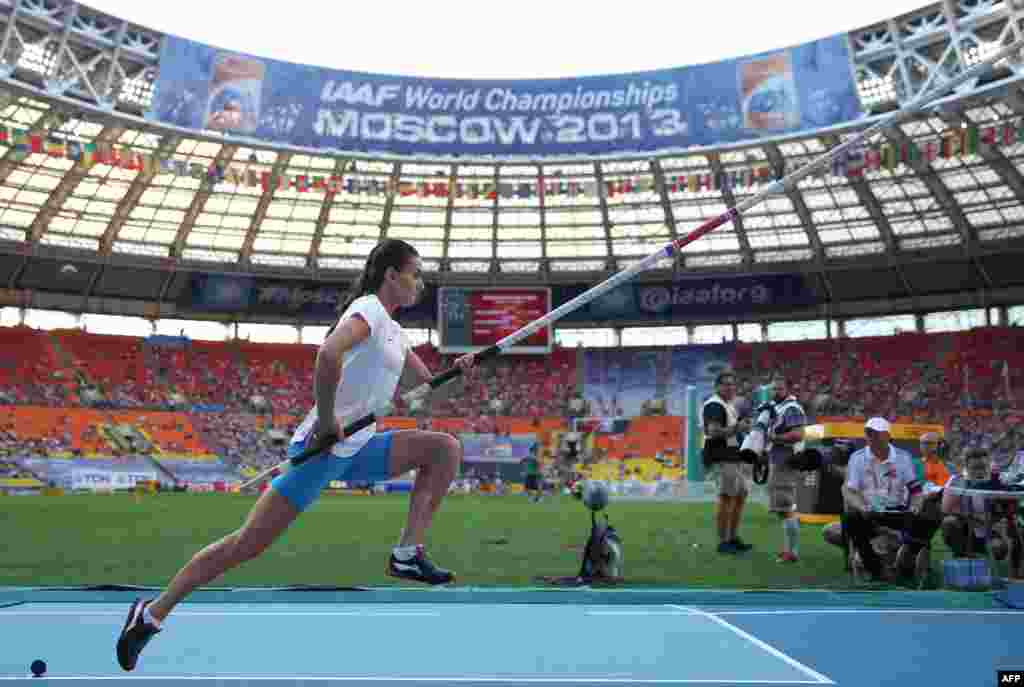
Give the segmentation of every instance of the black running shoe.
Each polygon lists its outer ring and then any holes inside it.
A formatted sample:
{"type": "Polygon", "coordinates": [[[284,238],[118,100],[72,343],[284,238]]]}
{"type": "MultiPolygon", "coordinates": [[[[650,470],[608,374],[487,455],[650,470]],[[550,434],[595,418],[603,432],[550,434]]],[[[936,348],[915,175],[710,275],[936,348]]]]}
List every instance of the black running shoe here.
{"type": "Polygon", "coordinates": [[[447,584],[455,581],[455,574],[450,571],[437,567],[426,555],[422,548],[418,547],[416,553],[412,558],[405,560],[400,560],[392,553],[389,560],[387,571],[389,576],[422,582],[433,585],[447,584]]]}
{"type": "Polygon", "coordinates": [[[144,622],[143,611],[150,602],[137,599],[131,606],[126,622],[117,642],[116,650],[118,663],[126,671],[132,671],[136,666],[140,654],[143,649],[153,637],[162,631],[154,625],[144,622]]]}
{"type": "Polygon", "coordinates": [[[753,546],[745,542],[739,537],[735,537],[731,542],[732,546],[739,552],[744,552],[752,550],[753,546]]]}

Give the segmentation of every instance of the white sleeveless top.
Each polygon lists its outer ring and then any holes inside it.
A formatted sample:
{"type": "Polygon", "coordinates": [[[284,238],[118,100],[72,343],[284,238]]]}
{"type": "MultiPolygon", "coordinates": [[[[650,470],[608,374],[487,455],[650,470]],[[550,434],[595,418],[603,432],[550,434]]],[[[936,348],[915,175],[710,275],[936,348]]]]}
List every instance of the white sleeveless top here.
{"type": "MultiPolygon", "coordinates": [[[[393,320],[376,295],[371,294],[356,299],[345,311],[339,320],[338,327],[358,313],[369,325],[370,333],[366,340],[343,355],[341,382],[336,390],[335,415],[341,427],[379,410],[392,400],[400,380],[409,346],[400,325],[393,320]]],[[[372,438],[376,431],[375,422],[347,439],[334,445],[331,454],[340,457],[349,457],[355,454],[372,438]]],[[[294,434],[292,442],[304,441],[317,418],[317,410],[315,404],[294,434]]]]}

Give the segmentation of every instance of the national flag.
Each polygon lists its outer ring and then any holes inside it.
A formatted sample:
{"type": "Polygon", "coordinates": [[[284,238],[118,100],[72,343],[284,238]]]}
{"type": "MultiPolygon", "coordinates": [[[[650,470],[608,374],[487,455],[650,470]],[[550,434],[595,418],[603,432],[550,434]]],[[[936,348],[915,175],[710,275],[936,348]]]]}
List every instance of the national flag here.
{"type": "Polygon", "coordinates": [[[941,155],[943,159],[950,159],[956,156],[959,146],[959,135],[945,135],[942,139],[942,144],[941,155]]]}
{"type": "Polygon", "coordinates": [[[978,151],[979,133],[979,127],[972,125],[963,130],[962,135],[962,139],[961,150],[963,154],[971,156],[976,155],[978,151]]]}
{"type": "Polygon", "coordinates": [[[904,154],[903,157],[903,161],[909,164],[913,164],[920,160],[921,156],[921,151],[915,142],[911,141],[903,149],[904,154]]]}

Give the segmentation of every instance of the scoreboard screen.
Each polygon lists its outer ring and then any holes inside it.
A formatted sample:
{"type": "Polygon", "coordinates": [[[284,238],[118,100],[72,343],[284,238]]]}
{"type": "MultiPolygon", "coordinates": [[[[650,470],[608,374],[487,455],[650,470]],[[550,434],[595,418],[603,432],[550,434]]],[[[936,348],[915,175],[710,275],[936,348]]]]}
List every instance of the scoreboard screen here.
{"type": "MultiPolygon", "coordinates": [[[[551,293],[549,288],[471,288],[443,287],[439,289],[438,306],[438,317],[441,353],[458,353],[475,352],[494,344],[547,314],[551,309],[551,293]]],[[[507,353],[550,353],[552,344],[552,326],[548,325],[507,349],[507,353]]]]}

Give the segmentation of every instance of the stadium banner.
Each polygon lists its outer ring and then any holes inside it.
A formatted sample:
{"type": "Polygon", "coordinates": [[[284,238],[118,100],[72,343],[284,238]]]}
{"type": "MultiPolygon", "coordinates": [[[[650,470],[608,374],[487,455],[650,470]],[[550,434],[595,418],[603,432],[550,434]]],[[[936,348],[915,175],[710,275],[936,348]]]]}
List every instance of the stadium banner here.
{"type": "Polygon", "coordinates": [[[816,129],[854,120],[864,115],[853,77],[846,37],[840,34],[789,48],[706,64],[624,74],[559,79],[483,80],[417,78],[342,71],[251,56],[167,35],[163,43],[152,106],[146,118],[175,126],[215,131],[273,142],[336,151],[416,155],[552,156],[617,154],[729,143],[816,129]]]}
{"type": "MultiPolygon", "coordinates": [[[[329,283],[313,281],[275,279],[241,275],[193,273],[187,288],[183,288],[176,305],[192,309],[213,312],[264,314],[272,314],[305,317],[328,318],[337,316],[338,305],[344,301],[350,287],[349,283],[329,283]]],[[[436,288],[428,285],[419,303],[412,307],[400,310],[398,316],[432,321],[436,315],[436,288]]]]}
{"type": "Polygon", "coordinates": [[[517,463],[529,456],[531,447],[538,441],[534,435],[503,436],[492,434],[463,433],[459,435],[464,451],[463,458],[464,462],[509,463],[517,463]]]}
{"type": "Polygon", "coordinates": [[[73,468],[71,478],[72,490],[108,491],[112,490],[133,488],[138,482],[159,480],[156,471],[139,471],[129,472],[115,471],[91,468],[73,468]]]}
{"type": "MultiPolygon", "coordinates": [[[[767,274],[769,275],[719,276],[702,277],[659,283],[626,283],[563,317],[563,322],[586,321],[611,322],[626,320],[655,321],[675,320],[695,316],[741,316],[789,309],[817,304],[819,299],[805,276],[798,274],[767,274]]],[[[553,286],[556,307],[582,294],[587,286],[553,286]]]]}
{"type": "MultiPolygon", "coordinates": [[[[780,311],[817,304],[819,299],[806,276],[797,274],[711,276],[679,279],[673,282],[627,283],[565,316],[560,322],[614,322],[624,320],[662,322],[695,316],[743,316],[780,311]]],[[[585,283],[538,288],[518,287],[487,289],[427,286],[422,298],[414,307],[400,310],[399,317],[441,323],[441,343],[445,353],[477,350],[506,334],[509,327],[526,323],[582,294],[591,287],[585,283]],[[465,316],[480,297],[504,293],[529,297],[501,314],[501,323],[475,334],[465,316]]],[[[242,275],[192,273],[176,304],[189,309],[210,312],[268,314],[315,318],[334,318],[350,284],[266,278],[242,275]]],[[[547,327],[514,348],[513,352],[548,352],[553,339],[547,327]]]]}

